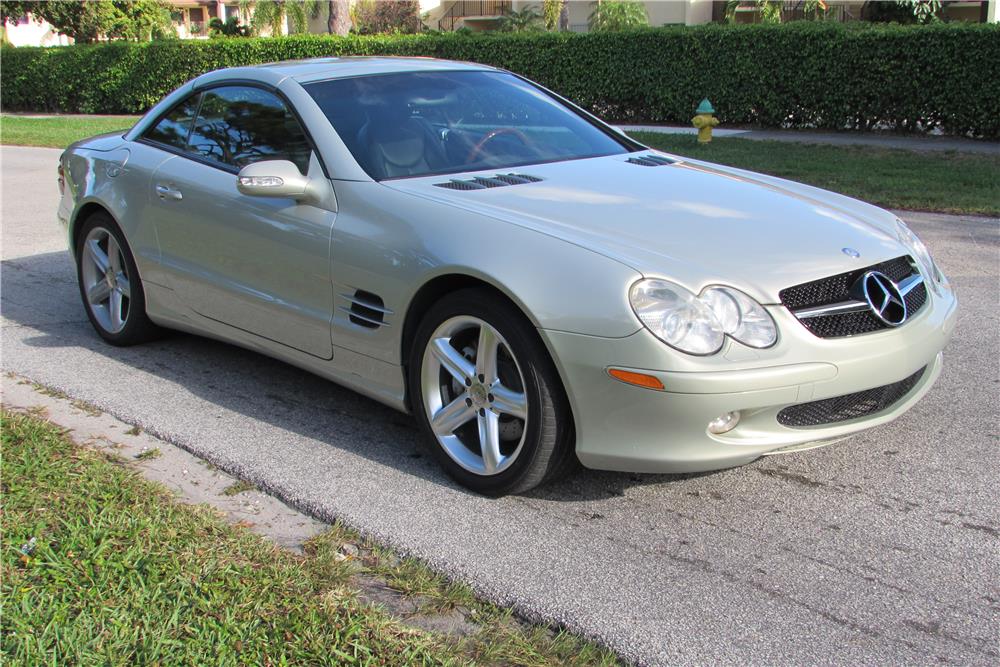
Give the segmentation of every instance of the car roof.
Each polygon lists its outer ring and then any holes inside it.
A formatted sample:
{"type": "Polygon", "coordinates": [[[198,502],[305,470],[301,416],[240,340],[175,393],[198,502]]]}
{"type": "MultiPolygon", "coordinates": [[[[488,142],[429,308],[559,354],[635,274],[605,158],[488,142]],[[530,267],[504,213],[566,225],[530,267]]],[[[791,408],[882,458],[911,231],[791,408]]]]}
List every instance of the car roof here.
{"type": "Polygon", "coordinates": [[[280,80],[291,78],[300,83],[305,83],[331,79],[400,72],[494,70],[489,66],[472,63],[420,57],[358,56],[345,57],[330,57],[284,61],[251,66],[222,69],[203,75],[196,80],[196,87],[229,79],[241,79],[254,78],[276,85],[280,80]]]}

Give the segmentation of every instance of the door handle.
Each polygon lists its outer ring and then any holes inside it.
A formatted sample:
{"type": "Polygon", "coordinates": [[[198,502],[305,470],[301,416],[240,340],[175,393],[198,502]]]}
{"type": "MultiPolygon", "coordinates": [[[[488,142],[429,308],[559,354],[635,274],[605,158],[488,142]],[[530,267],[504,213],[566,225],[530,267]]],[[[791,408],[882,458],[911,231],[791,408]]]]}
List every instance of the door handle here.
{"type": "Polygon", "coordinates": [[[164,184],[156,184],[155,189],[159,197],[162,199],[182,200],[183,196],[180,191],[164,184]]]}

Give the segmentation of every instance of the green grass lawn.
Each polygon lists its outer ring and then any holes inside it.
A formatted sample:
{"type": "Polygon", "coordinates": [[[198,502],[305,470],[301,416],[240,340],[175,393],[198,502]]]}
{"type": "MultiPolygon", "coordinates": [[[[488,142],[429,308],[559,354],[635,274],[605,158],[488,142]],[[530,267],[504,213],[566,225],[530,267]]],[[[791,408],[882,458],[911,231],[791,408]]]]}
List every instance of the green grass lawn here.
{"type": "Polygon", "coordinates": [[[380,609],[360,602],[351,579],[362,565],[336,557],[348,531],[337,527],[308,543],[305,557],[286,552],[245,529],[228,525],[208,507],[179,504],[165,488],[146,481],[119,461],[69,442],[58,428],[30,416],[2,412],[3,543],[0,570],[3,605],[0,663],[13,665],[72,664],[133,665],[440,664],[617,665],[614,656],[567,634],[518,622],[505,610],[477,601],[465,586],[444,581],[416,561],[399,559],[368,543],[363,548],[365,573],[379,576],[391,587],[439,609],[460,604],[474,610],[481,630],[470,637],[459,638],[412,629],[380,609]]]}
{"type": "Polygon", "coordinates": [[[709,145],[699,145],[693,135],[636,132],[631,135],[649,146],[675,154],[751,170],[802,182],[857,198],[884,207],[957,213],[1000,215],[1000,156],[951,152],[922,152],[854,146],[834,146],[752,140],[728,137],[715,138],[709,145]]]}
{"type": "Polygon", "coordinates": [[[138,120],[139,116],[78,116],[33,118],[15,115],[3,114],[0,118],[0,143],[8,145],[16,145],[64,148],[77,140],[99,134],[128,129],[138,120]]]}

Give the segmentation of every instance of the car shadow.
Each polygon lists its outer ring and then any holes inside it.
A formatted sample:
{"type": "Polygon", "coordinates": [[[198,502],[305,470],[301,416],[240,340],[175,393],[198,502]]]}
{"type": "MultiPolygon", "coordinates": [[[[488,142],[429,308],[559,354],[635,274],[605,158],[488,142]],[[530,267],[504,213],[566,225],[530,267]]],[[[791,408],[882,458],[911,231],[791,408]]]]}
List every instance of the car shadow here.
{"type": "MultiPolygon", "coordinates": [[[[5,326],[20,325],[35,331],[21,340],[27,346],[57,350],[83,349],[153,375],[218,407],[394,468],[427,481],[466,492],[448,478],[433,459],[413,418],[303,370],[241,347],[175,331],[154,342],[130,348],[108,346],[92,329],[80,301],[73,264],[65,251],[2,260],[3,290],[0,299],[5,326]]],[[[578,466],[568,477],[526,493],[526,497],[559,502],[577,502],[623,496],[629,488],[689,479],[700,475],[643,475],[595,471],[578,466]]]]}

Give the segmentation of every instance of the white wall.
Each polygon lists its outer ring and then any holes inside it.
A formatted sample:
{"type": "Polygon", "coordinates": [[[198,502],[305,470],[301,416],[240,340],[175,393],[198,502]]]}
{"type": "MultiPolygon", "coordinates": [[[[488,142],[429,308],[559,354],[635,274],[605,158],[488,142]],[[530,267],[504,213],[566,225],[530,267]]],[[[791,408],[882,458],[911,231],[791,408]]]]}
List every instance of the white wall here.
{"type": "Polygon", "coordinates": [[[588,32],[588,20],[593,8],[591,1],[579,0],[567,1],[567,10],[569,30],[575,32],[588,32]]]}
{"type": "Polygon", "coordinates": [[[319,14],[315,17],[307,17],[307,32],[314,34],[328,34],[328,7],[324,5],[321,8],[319,14]]]}
{"type": "Polygon", "coordinates": [[[645,3],[650,25],[657,26],[672,24],[685,24],[690,2],[684,1],[671,1],[661,0],[645,3]]]}
{"type": "Polygon", "coordinates": [[[709,23],[712,21],[713,9],[713,4],[711,0],[690,0],[684,22],[687,25],[695,25],[709,23]]]}
{"type": "Polygon", "coordinates": [[[8,41],[14,46],[58,46],[72,44],[72,39],[56,32],[51,25],[44,21],[36,21],[32,19],[25,22],[13,23],[8,23],[4,26],[8,41]]]}

